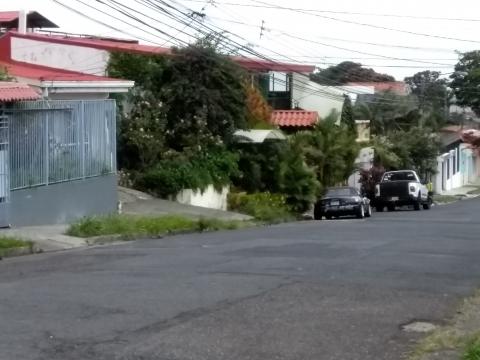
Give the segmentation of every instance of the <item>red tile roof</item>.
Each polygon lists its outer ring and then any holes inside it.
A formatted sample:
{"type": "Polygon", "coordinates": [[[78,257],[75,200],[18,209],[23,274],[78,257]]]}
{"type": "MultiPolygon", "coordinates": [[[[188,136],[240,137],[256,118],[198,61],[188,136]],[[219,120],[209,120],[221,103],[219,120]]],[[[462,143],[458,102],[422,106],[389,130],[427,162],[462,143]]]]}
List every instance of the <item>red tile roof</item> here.
{"type": "Polygon", "coordinates": [[[391,82],[353,82],[346,84],[349,86],[355,86],[374,87],[376,92],[381,91],[392,91],[399,95],[406,95],[410,92],[410,88],[405,82],[399,81],[393,81],[391,82]]]}
{"type": "Polygon", "coordinates": [[[318,112],[314,111],[296,110],[276,110],[272,112],[271,119],[271,123],[275,125],[287,127],[309,127],[314,125],[318,122],[319,118],[318,112]]]}
{"type": "Polygon", "coordinates": [[[11,82],[6,82],[0,81],[0,102],[7,102],[25,100],[35,100],[41,97],[40,95],[27,85],[19,83],[11,82]]]}
{"type": "Polygon", "coordinates": [[[5,69],[8,74],[14,77],[33,79],[41,81],[121,81],[121,79],[117,79],[71,71],[25,63],[12,61],[10,62],[0,61],[0,69],[5,69]]]}

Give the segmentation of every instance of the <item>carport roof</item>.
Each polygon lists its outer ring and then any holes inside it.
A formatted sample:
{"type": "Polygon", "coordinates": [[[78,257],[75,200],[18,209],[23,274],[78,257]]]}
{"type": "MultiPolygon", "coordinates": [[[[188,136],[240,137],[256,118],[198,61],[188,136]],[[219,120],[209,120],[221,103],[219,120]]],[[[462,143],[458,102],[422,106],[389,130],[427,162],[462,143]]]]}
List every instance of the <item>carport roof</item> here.
{"type": "Polygon", "coordinates": [[[19,83],[13,82],[8,82],[0,81],[0,102],[8,102],[24,100],[35,100],[40,98],[40,95],[33,89],[26,84],[19,83]]]}

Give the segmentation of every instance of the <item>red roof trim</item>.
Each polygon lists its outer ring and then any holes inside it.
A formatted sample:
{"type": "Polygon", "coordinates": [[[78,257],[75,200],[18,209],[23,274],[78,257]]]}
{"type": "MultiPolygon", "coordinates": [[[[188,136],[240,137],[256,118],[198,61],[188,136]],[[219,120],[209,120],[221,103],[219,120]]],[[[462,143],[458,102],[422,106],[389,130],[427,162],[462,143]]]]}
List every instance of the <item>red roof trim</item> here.
{"type": "Polygon", "coordinates": [[[231,59],[241,66],[249,70],[262,71],[269,71],[290,72],[313,73],[315,69],[315,66],[311,65],[294,64],[277,62],[260,59],[249,58],[241,57],[236,56],[231,59]]]}
{"type": "Polygon", "coordinates": [[[8,22],[16,20],[19,16],[19,11],[1,11],[0,14],[0,22],[8,22]]]}
{"type": "Polygon", "coordinates": [[[319,116],[318,112],[314,111],[296,110],[277,110],[272,112],[271,119],[271,123],[275,125],[287,127],[310,127],[315,125],[319,121],[319,116]]]}
{"type": "Polygon", "coordinates": [[[20,77],[42,81],[84,81],[88,82],[95,81],[124,81],[121,79],[117,79],[71,71],[48,67],[26,63],[13,61],[6,62],[4,61],[0,61],[0,68],[6,68],[8,74],[14,77],[20,77]]]}
{"type": "Polygon", "coordinates": [[[28,39],[66,45],[89,47],[101,50],[112,51],[129,52],[141,54],[171,54],[171,48],[158,47],[147,45],[142,45],[137,43],[114,41],[110,41],[101,39],[83,38],[81,37],[73,38],[34,33],[21,34],[16,32],[10,32],[11,36],[19,38],[28,39]]]}
{"type": "Polygon", "coordinates": [[[24,100],[35,100],[40,98],[40,95],[27,85],[19,83],[11,82],[0,82],[0,102],[8,102],[24,100]]]}

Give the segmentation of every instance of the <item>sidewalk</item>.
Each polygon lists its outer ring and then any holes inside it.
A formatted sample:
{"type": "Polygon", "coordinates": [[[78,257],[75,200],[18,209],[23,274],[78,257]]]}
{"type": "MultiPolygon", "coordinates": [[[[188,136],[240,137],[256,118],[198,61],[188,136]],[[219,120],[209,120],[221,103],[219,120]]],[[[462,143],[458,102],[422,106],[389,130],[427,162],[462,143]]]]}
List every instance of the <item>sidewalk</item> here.
{"type": "Polygon", "coordinates": [[[64,235],[68,225],[46,225],[42,226],[22,227],[10,229],[0,229],[0,236],[12,236],[17,237],[23,240],[29,240],[35,242],[35,251],[44,252],[50,252],[71,249],[88,246],[85,239],[64,235]]]}
{"type": "Polygon", "coordinates": [[[471,194],[472,191],[480,190],[480,186],[474,185],[470,185],[462,187],[443,192],[442,193],[441,195],[449,196],[453,196],[468,197],[466,198],[472,197],[476,197],[480,194],[471,194]]]}
{"type": "MultiPolygon", "coordinates": [[[[122,203],[122,214],[131,215],[147,216],[177,215],[182,215],[195,218],[213,218],[223,220],[234,220],[245,221],[253,219],[250,216],[237,213],[185,205],[170,201],[155,198],[147,194],[130,189],[119,187],[118,192],[119,201],[122,203]]],[[[29,240],[35,243],[34,250],[40,252],[48,252],[66,250],[89,246],[86,239],[69,236],[65,234],[69,224],[62,224],[60,225],[50,225],[23,227],[8,229],[0,229],[0,236],[13,236],[23,240],[29,240]]]]}

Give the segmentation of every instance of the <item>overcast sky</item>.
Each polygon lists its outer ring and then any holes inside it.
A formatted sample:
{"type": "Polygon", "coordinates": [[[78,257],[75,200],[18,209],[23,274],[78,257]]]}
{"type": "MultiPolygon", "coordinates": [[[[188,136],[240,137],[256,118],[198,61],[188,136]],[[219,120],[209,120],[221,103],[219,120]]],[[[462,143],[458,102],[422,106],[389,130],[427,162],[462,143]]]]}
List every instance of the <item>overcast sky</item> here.
{"type": "MultiPolygon", "coordinates": [[[[458,57],[457,53],[480,48],[480,2],[473,0],[446,1],[442,0],[409,0],[397,1],[375,0],[324,0],[320,1],[308,0],[287,1],[283,0],[164,0],[170,4],[180,3],[175,7],[183,13],[200,12],[206,15],[203,21],[205,25],[226,31],[232,42],[229,47],[250,45],[257,53],[272,59],[293,62],[311,63],[323,67],[346,60],[358,61],[373,68],[377,71],[391,74],[400,80],[417,72],[428,69],[448,73],[452,71],[458,57]],[[424,36],[378,28],[383,27],[430,35],[424,36]],[[260,6],[275,6],[294,8],[298,10],[264,8],[260,6]],[[343,14],[337,12],[350,12],[363,14],[343,14]],[[465,21],[451,19],[470,19],[465,21]],[[262,20],[264,25],[261,32],[262,20]]],[[[194,21],[188,26],[168,18],[166,14],[140,4],[146,2],[161,5],[159,0],[102,0],[113,7],[117,1],[133,9],[126,11],[152,26],[145,26],[94,0],[58,0],[62,3],[77,10],[80,14],[73,12],[50,0],[0,0],[0,10],[17,10],[21,8],[38,11],[58,25],[62,31],[127,38],[138,38],[140,42],[166,46],[191,42],[196,32],[192,27],[199,25],[194,21]],[[82,14],[121,30],[117,31],[81,15],[82,14]],[[105,14],[80,3],[81,2],[96,8],[105,14]]],[[[168,11],[175,12],[167,7],[168,11]]]]}

